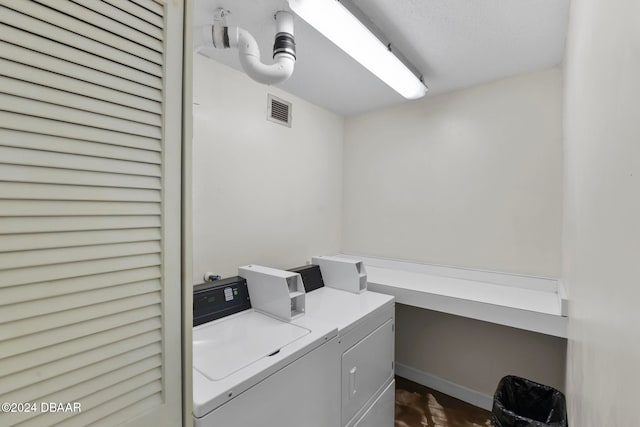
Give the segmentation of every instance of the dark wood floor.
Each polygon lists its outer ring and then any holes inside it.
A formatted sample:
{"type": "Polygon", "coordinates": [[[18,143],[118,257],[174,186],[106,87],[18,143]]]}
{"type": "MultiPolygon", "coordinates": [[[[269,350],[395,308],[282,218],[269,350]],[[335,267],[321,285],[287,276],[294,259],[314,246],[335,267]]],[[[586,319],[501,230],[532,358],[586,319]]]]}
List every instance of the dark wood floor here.
{"type": "Polygon", "coordinates": [[[430,389],[421,385],[400,377],[396,377],[395,414],[395,427],[491,427],[490,412],[454,398],[430,389]]]}

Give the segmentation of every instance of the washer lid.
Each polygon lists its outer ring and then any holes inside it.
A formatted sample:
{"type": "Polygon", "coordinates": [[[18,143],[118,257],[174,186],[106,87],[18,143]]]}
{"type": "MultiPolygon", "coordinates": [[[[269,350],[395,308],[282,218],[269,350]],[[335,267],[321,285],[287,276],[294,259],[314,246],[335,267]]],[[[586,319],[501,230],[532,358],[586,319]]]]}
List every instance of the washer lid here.
{"type": "Polygon", "coordinates": [[[193,367],[211,381],[219,381],[262,358],[266,357],[306,335],[312,332],[305,328],[268,317],[253,310],[249,310],[220,320],[199,326],[193,330],[193,367]]]}

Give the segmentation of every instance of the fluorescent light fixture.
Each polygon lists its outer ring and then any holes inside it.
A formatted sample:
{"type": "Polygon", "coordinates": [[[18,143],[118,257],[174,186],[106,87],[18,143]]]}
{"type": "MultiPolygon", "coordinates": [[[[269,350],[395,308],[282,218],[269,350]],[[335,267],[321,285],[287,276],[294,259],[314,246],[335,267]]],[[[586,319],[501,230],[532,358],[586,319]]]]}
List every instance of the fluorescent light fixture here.
{"type": "Polygon", "coordinates": [[[289,5],[292,11],[321,33],[393,89],[407,99],[416,99],[426,95],[427,87],[371,32],[337,0],[289,0],[289,5]]]}

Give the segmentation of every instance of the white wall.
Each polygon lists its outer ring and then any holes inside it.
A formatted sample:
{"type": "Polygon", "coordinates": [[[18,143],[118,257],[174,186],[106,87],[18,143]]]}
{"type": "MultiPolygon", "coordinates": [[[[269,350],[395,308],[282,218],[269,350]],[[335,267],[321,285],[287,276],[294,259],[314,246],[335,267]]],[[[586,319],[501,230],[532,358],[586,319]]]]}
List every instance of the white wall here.
{"type": "Polygon", "coordinates": [[[514,374],[564,390],[565,369],[566,340],[537,333],[448,314],[402,305],[396,305],[397,326],[396,331],[396,357],[397,363],[409,366],[415,369],[468,388],[485,395],[489,401],[494,393],[499,380],[505,375],[514,374]]]}
{"type": "Polygon", "coordinates": [[[640,377],[640,312],[637,307],[640,296],[640,27],[640,2],[633,0],[599,1],[572,1],[568,45],[565,63],[565,156],[564,279],[569,291],[570,312],[567,389],[570,413],[570,425],[584,427],[623,427],[639,425],[638,404],[640,377]]]}
{"type": "Polygon", "coordinates": [[[562,161],[561,128],[561,70],[554,68],[361,115],[346,119],[343,248],[345,252],[499,271],[558,277],[561,263],[561,171],[562,161]]]}
{"type": "Polygon", "coordinates": [[[194,55],[194,104],[194,108],[193,175],[193,257],[194,283],[200,283],[204,272],[209,271],[225,276],[236,275],[238,266],[252,263],[284,268],[302,265],[313,255],[339,252],[341,239],[343,118],[280,90],[255,83],[244,74],[199,55],[194,55]],[[292,127],[288,128],[266,120],[267,92],[294,103],[292,127]]]}
{"type": "MultiPolygon", "coordinates": [[[[345,135],[343,251],[347,252],[498,271],[559,277],[561,266],[562,178],[562,74],[558,67],[358,116],[347,118],[345,135]]],[[[564,384],[566,340],[410,307],[397,306],[398,326],[396,333],[398,362],[428,374],[447,380],[485,395],[492,395],[500,378],[510,372],[561,388],[564,384]]]]}

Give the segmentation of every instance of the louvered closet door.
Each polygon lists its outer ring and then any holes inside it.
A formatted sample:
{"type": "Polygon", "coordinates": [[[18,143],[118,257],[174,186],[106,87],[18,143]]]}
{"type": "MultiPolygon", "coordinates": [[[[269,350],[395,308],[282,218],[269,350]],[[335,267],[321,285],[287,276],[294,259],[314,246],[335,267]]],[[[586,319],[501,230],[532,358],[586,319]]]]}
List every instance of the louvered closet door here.
{"type": "Polygon", "coordinates": [[[181,423],[180,334],[180,194],[182,23],[182,1],[122,0],[0,0],[0,402],[36,403],[36,412],[14,413],[0,412],[0,426],[84,426],[88,425],[177,426],[181,423]],[[82,412],[42,413],[41,402],[80,403],[82,412]]]}

